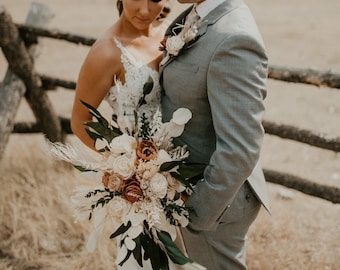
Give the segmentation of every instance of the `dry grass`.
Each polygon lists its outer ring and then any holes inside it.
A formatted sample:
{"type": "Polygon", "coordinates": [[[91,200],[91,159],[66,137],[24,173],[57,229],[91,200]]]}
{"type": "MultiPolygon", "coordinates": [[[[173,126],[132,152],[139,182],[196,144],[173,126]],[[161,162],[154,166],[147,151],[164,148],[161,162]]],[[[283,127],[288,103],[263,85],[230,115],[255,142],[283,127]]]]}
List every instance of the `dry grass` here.
{"type": "MultiPolygon", "coordinates": [[[[0,213],[1,217],[0,236],[0,270],[53,269],[114,269],[114,261],[115,247],[114,242],[107,239],[103,239],[100,247],[94,254],[89,254],[84,247],[90,224],[79,224],[74,222],[70,207],[69,200],[73,187],[82,181],[79,173],[67,164],[53,160],[45,150],[42,135],[13,135],[8,146],[0,168],[1,172],[0,181],[3,187],[0,192],[0,213]]],[[[293,191],[289,191],[279,186],[269,184],[272,204],[273,217],[263,211],[252,228],[249,237],[248,257],[249,269],[339,269],[339,229],[340,223],[339,214],[340,206],[293,191]]]]}
{"type": "Polygon", "coordinates": [[[113,243],[103,238],[103,245],[94,254],[89,254],[84,248],[84,243],[88,233],[89,224],[75,224],[70,207],[69,199],[74,185],[81,180],[79,174],[67,164],[53,160],[42,146],[44,144],[42,136],[31,136],[25,137],[13,136],[10,142],[1,166],[1,172],[0,181],[4,187],[0,192],[0,213],[2,217],[0,235],[0,269],[106,269],[113,265],[114,259],[112,255],[115,250],[113,243]]]}

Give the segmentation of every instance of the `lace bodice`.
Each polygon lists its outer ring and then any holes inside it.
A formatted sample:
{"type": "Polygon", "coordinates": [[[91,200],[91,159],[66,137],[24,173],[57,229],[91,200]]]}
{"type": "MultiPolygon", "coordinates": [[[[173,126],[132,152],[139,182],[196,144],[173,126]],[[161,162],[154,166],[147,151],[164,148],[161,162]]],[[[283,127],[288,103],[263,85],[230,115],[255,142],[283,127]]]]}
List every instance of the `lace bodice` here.
{"type": "Polygon", "coordinates": [[[159,73],[145,64],[138,61],[131,55],[118,39],[114,38],[114,40],[117,46],[121,51],[121,61],[125,70],[125,84],[116,78],[115,85],[111,87],[105,99],[113,109],[115,114],[117,114],[118,118],[126,117],[130,117],[132,122],[134,119],[134,111],[143,92],[143,87],[150,75],[153,80],[154,84],[152,91],[145,98],[146,104],[144,104],[137,110],[140,116],[143,112],[148,118],[152,117],[159,107],[160,103],[160,95],[159,73]]]}

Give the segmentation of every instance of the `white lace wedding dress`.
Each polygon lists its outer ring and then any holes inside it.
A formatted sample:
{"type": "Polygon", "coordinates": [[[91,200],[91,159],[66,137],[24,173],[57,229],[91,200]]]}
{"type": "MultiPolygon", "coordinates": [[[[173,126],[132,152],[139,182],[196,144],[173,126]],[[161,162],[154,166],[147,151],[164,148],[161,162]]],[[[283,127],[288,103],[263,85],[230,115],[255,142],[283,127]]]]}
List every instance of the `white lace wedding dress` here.
{"type": "Polygon", "coordinates": [[[125,70],[125,83],[122,83],[120,80],[116,79],[115,86],[111,87],[106,98],[106,100],[113,109],[114,113],[118,116],[118,121],[123,115],[131,119],[125,125],[131,125],[127,128],[132,129],[131,124],[134,123],[134,111],[136,108],[143,91],[143,87],[150,77],[153,79],[153,89],[145,98],[146,104],[143,104],[138,110],[139,115],[145,114],[145,115],[149,120],[159,108],[160,104],[160,91],[159,76],[158,72],[150,67],[134,58],[122,44],[118,39],[114,39],[117,46],[121,51],[121,61],[125,70]]]}
{"type": "MultiPolygon", "coordinates": [[[[146,103],[139,107],[138,111],[139,115],[144,113],[146,117],[152,117],[159,109],[161,92],[160,94],[159,73],[150,67],[134,58],[118,39],[114,39],[117,46],[121,51],[121,61],[125,70],[125,83],[123,83],[116,78],[115,86],[111,87],[106,97],[106,100],[113,109],[114,113],[118,116],[118,121],[122,115],[126,120],[126,116],[131,117],[131,122],[133,123],[135,109],[143,92],[143,86],[150,76],[154,84],[151,93],[145,97],[146,103]]],[[[123,270],[148,269],[152,270],[152,268],[150,260],[143,261],[143,267],[140,267],[132,254],[129,259],[121,266],[117,266],[117,270],[123,270]]],[[[185,266],[175,265],[169,258],[169,269],[172,270],[197,269],[206,269],[194,264],[186,264],[185,266]]],[[[179,231],[176,242],[179,247],[184,251],[184,246],[179,231]]]]}

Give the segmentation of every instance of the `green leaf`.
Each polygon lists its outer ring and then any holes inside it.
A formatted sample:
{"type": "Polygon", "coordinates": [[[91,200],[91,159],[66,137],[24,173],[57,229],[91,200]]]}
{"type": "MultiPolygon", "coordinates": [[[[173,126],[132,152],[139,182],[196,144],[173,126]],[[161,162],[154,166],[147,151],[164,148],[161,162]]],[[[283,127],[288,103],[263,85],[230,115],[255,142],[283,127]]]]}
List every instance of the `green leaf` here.
{"type": "Polygon", "coordinates": [[[196,184],[198,180],[202,179],[203,177],[203,173],[206,166],[205,164],[197,163],[182,163],[181,165],[180,163],[178,170],[177,169],[177,174],[175,173],[173,177],[181,181],[185,181],[192,184],[196,184]]]}
{"type": "Polygon", "coordinates": [[[85,129],[85,130],[92,140],[93,139],[95,142],[97,139],[101,139],[104,137],[102,136],[101,135],[91,131],[90,129],[85,129]]]}
{"type": "Polygon", "coordinates": [[[182,252],[176,245],[172,240],[170,236],[167,232],[163,231],[157,232],[157,234],[159,239],[163,244],[166,250],[167,254],[172,261],[177,264],[182,265],[183,265],[190,262],[190,263],[193,262],[192,260],[185,256],[182,252]]]}
{"type": "Polygon", "coordinates": [[[136,246],[134,250],[133,251],[133,255],[138,264],[142,267],[143,267],[143,263],[142,252],[141,253],[142,248],[141,241],[141,237],[139,236],[134,239],[134,240],[136,244],[136,246]]]}
{"type": "Polygon", "coordinates": [[[178,166],[183,162],[181,161],[170,161],[172,162],[167,162],[163,163],[160,167],[160,171],[168,171],[172,169],[177,166],[178,166]]]}
{"type": "MultiPolygon", "coordinates": [[[[90,137],[94,140],[104,138],[109,142],[111,142],[113,138],[122,134],[122,133],[119,128],[113,127],[111,127],[108,121],[102,115],[99,111],[89,104],[81,100],[82,104],[84,104],[89,110],[91,115],[95,117],[97,121],[98,122],[91,121],[84,124],[85,125],[91,128],[93,131],[86,129],[86,131],[90,137]]],[[[116,115],[112,115],[112,120],[117,120],[117,116],[116,115]]]]}
{"type": "Polygon", "coordinates": [[[149,94],[149,92],[150,94],[152,90],[154,85],[154,82],[151,76],[149,76],[148,79],[148,81],[144,84],[143,89],[143,95],[145,96],[149,94]]]}
{"type": "Polygon", "coordinates": [[[114,238],[121,234],[126,232],[131,226],[131,222],[129,221],[127,224],[127,225],[122,224],[112,235],[111,233],[110,239],[114,238]]]}
{"type": "Polygon", "coordinates": [[[104,118],[99,111],[89,104],[82,100],[79,101],[84,105],[90,110],[91,114],[97,118],[104,118]]]}
{"type": "Polygon", "coordinates": [[[162,250],[160,246],[155,243],[155,241],[146,234],[142,234],[144,235],[141,235],[142,240],[141,243],[145,252],[144,253],[144,260],[150,259],[151,265],[152,265],[152,269],[157,270],[169,270],[168,259],[166,253],[162,250]]]}
{"type": "Polygon", "coordinates": [[[109,128],[105,126],[103,126],[103,124],[99,122],[87,122],[83,124],[91,128],[99,134],[104,135],[104,134],[109,132],[109,128]]]}
{"type": "Polygon", "coordinates": [[[144,104],[146,104],[145,96],[149,94],[152,90],[153,88],[154,82],[151,76],[149,76],[147,81],[143,86],[143,91],[142,95],[139,100],[137,107],[139,107],[143,105],[144,104]]]}
{"type": "Polygon", "coordinates": [[[72,166],[81,172],[87,172],[92,171],[97,172],[94,170],[87,169],[81,166],[75,165],[72,166]]]}
{"type": "Polygon", "coordinates": [[[128,260],[132,253],[132,251],[128,250],[128,252],[126,256],[119,264],[121,266],[128,260]]]}

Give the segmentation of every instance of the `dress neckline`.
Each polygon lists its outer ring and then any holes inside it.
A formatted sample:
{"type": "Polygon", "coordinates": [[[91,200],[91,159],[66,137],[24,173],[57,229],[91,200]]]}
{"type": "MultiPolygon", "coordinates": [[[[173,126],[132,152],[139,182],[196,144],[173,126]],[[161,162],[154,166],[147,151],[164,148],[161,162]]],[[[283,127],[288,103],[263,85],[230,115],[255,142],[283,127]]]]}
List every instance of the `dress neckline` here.
{"type": "Polygon", "coordinates": [[[151,67],[147,64],[146,64],[141,61],[136,59],[128,50],[122,43],[118,38],[115,37],[113,38],[116,44],[120,49],[124,55],[128,58],[131,63],[137,67],[145,67],[149,69],[151,71],[157,74],[159,73],[157,70],[151,67]]]}

